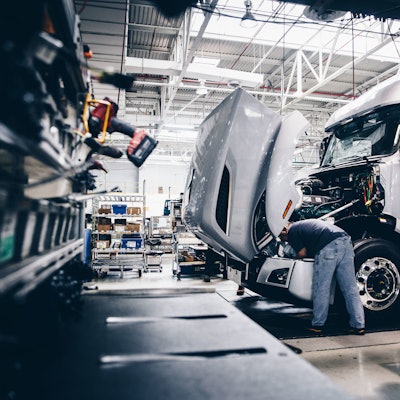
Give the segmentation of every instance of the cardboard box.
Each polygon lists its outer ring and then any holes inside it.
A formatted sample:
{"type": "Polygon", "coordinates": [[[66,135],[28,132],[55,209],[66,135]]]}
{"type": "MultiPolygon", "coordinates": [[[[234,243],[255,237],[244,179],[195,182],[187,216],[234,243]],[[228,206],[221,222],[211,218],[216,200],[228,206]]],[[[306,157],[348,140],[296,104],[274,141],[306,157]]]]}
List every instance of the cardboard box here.
{"type": "Polygon", "coordinates": [[[110,231],[111,229],[111,225],[109,224],[106,225],[98,224],[97,230],[100,231],[110,231]]]}
{"type": "Polygon", "coordinates": [[[128,223],[127,226],[127,231],[134,232],[140,232],[141,228],[141,224],[139,223],[128,223]]]}
{"type": "Polygon", "coordinates": [[[135,215],[140,216],[142,213],[141,207],[128,207],[127,210],[127,214],[131,215],[135,215]]]}
{"type": "Polygon", "coordinates": [[[181,253],[183,257],[185,262],[192,262],[196,260],[194,259],[196,259],[194,255],[185,250],[181,252],[181,253]]]}
{"type": "Polygon", "coordinates": [[[122,224],[114,224],[113,227],[116,232],[122,232],[126,231],[127,226],[122,224]]]}
{"type": "Polygon", "coordinates": [[[107,240],[99,240],[95,242],[95,245],[97,249],[104,249],[109,248],[110,242],[107,240]]]}
{"type": "Polygon", "coordinates": [[[108,214],[112,212],[111,207],[111,205],[107,204],[103,204],[101,205],[100,206],[98,212],[100,214],[108,214]]]}

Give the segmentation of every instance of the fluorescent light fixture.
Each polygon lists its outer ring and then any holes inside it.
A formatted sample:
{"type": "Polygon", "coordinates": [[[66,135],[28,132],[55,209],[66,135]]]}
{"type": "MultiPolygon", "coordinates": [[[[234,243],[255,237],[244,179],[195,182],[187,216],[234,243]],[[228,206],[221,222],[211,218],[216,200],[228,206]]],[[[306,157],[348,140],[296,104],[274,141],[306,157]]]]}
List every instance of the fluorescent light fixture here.
{"type": "Polygon", "coordinates": [[[219,64],[221,60],[218,58],[199,57],[194,57],[192,62],[196,64],[205,64],[209,66],[212,66],[217,67],[219,64]]]}
{"type": "Polygon", "coordinates": [[[206,95],[208,93],[208,89],[205,87],[205,83],[204,80],[200,80],[200,84],[198,88],[196,90],[196,94],[199,95],[206,95]]]}
{"type": "Polygon", "coordinates": [[[172,129],[176,130],[193,131],[197,131],[199,126],[200,125],[190,124],[177,124],[167,123],[162,126],[162,129],[166,129],[167,130],[172,129]]]}

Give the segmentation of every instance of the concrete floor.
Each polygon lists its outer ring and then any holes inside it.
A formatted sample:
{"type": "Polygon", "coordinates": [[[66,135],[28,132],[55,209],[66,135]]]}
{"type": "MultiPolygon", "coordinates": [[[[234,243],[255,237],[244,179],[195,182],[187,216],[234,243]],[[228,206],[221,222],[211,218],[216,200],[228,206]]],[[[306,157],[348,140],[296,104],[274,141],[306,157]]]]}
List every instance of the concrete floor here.
{"type": "Polygon", "coordinates": [[[364,336],[342,336],[286,340],[285,343],[301,348],[302,352],[301,356],[330,378],[340,387],[350,394],[364,400],[392,400],[399,399],[400,394],[400,338],[398,330],[397,331],[368,333],[364,336]]]}
{"type": "MultiPolygon", "coordinates": [[[[368,333],[364,336],[354,336],[350,335],[292,339],[284,340],[285,343],[301,350],[300,358],[302,357],[326,375],[339,387],[349,394],[357,398],[365,400],[390,400],[399,399],[400,394],[400,338],[399,331],[368,333]]],[[[105,279],[94,281],[85,285],[89,290],[104,291],[123,290],[147,293],[153,291],[196,292],[216,292],[228,301],[233,303],[237,298],[236,293],[237,285],[233,282],[217,277],[212,277],[210,282],[204,282],[201,276],[183,276],[180,281],[172,273],[172,255],[164,254],[163,259],[163,272],[152,272],[144,273],[140,278],[134,273],[124,273],[122,277],[117,273],[111,274],[105,279]]],[[[256,296],[255,293],[247,291],[244,296],[256,296]]]]}

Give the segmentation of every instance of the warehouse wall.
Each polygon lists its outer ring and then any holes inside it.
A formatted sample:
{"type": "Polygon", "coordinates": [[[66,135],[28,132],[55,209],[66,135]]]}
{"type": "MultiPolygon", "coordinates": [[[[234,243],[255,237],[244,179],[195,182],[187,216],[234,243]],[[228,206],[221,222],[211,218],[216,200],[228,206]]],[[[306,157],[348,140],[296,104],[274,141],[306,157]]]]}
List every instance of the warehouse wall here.
{"type": "Polygon", "coordinates": [[[132,163],[127,160],[105,161],[109,170],[108,173],[101,171],[96,171],[92,174],[96,176],[96,184],[97,188],[96,191],[105,190],[109,191],[113,188],[117,186],[125,193],[137,193],[139,189],[139,171],[132,163]]]}
{"type": "Polygon", "coordinates": [[[143,181],[145,181],[146,207],[146,216],[157,216],[163,214],[164,203],[166,199],[178,199],[180,194],[185,191],[184,190],[189,167],[189,163],[174,163],[168,164],[158,164],[146,163],[139,169],[139,186],[142,191],[143,181]]]}
{"type": "Polygon", "coordinates": [[[166,199],[178,199],[180,194],[184,189],[189,168],[189,163],[181,163],[175,162],[168,164],[153,163],[149,160],[138,169],[131,163],[128,160],[106,161],[110,172],[96,171],[92,173],[96,176],[97,187],[96,191],[105,190],[109,191],[113,188],[117,186],[125,193],[143,193],[143,181],[145,181],[146,209],[146,217],[154,216],[158,216],[163,214],[164,203],[166,199]]]}

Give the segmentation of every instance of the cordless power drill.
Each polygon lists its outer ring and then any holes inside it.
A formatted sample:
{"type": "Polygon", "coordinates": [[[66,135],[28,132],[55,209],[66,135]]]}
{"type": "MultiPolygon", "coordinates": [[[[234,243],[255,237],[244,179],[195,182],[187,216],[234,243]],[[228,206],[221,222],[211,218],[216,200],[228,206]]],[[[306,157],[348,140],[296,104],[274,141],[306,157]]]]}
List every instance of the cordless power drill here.
{"type": "Polygon", "coordinates": [[[108,118],[107,131],[110,133],[115,132],[119,132],[130,137],[131,139],[127,149],[127,157],[136,167],[140,167],[151,153],[158,143],[155,139],[147,135],[147,133],[143,130],[137,132],[135,127],[115,117],[118,111],[118,105],[106,97],[103,102],[107,102],[110,104],[98,104],[90,114],[88,122],[90,132],[95,138],[100,134],[101,130],[104,125],[106,118],[108,118]]]}

